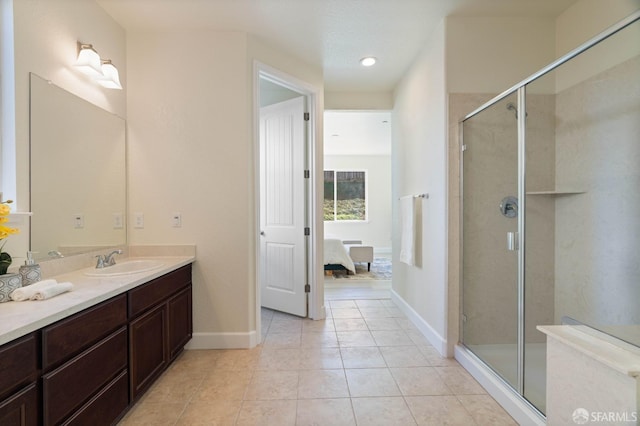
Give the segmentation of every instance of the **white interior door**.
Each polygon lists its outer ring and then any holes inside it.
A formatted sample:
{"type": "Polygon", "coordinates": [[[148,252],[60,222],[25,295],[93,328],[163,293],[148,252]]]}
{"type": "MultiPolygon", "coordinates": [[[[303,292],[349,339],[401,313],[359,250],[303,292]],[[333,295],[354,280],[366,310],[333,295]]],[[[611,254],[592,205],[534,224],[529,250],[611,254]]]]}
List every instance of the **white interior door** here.
{"type": "Polygon", "coordinates": [[[260,109],[260,264],[261,302],[262,306],[304,317],[307,313],[307,303],[305,290],[306,278],[306,248],[304,231],[305,225],[305,180],[304,176],[305,160],[304,98],[301,97],[268,106],[260,109]]]}

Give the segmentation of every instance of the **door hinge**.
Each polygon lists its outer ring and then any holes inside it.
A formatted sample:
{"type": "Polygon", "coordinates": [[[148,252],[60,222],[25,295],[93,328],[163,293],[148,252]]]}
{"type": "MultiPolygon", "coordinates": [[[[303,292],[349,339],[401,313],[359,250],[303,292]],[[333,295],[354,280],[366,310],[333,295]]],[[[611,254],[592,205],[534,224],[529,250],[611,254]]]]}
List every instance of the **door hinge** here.
{"type": "Polygon", "coordinates": [[[467,150],[467,145],[462,145],[461,149],[463,152],[467,150]]]}
{"type": "Polygon", "coordinates": [[[309,227],[305,227],[304,230],[304,234],[305,236],[309,236],[310,234],[310,229],[309,227]]]}
{"type": "Polygon", "coordinates": [[[304,178],[308,178],[306,179],[310,178],[310,171],[308,170],[304,170],[304,178]]]}
{"type": "Polygon", "coordinates": [[[307,112],[305,112],[304,115],[304,121],[310,121],[310,114],[307,112]]]}
{"type": "Polygon", "coordinates": [[[311,285],[307,284],[305,286],[305,293],[310,293],[310,286],[311,285]]]}

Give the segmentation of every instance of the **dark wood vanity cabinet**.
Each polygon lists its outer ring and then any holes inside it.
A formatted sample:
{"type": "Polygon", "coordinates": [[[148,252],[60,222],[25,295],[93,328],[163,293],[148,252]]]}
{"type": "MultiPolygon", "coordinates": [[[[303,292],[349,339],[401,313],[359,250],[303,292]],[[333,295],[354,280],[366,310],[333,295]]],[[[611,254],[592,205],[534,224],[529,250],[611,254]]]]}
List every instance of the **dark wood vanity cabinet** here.
{"type": "Polygon", "coordinates": [[[192,336],[191,264],[181,268],[0,347],[0,425],[62,425],[112,424],[122,417],[127,410],[151,385],[183,349],[192,336]]]}
{"type": "Polygon", "coordinates": [[[39,424],[41,415],[39,399],[38,378],[40,373],[39,366],[39,333],[35,332],[0,347],[0,425],[23,425],[27,426],[39,424]]]}
{"type": "MultiPolygon", "coordinates": [[[[96,400],[102,398],[113,379],[127,373],[128,361],[127,318],[127,296],[122,294],[42,329],[42,354],[43,374],[42,379],[43,401],[43,425],[60,424],[86,410],[85,405],[92,403],[96,407],[96,400]]],[[[128,402],[128,394],[114,409],[118,414],[126,409],[128,402]]],[[[103,415],[103,419],[108,422],[118,417],[107,418],[103,415]]]]}
{"type": "Polygon", "coordinates": [[[171,361],[183,350],[185,344],[192,338],[191,284],[191,269],[189,265],[132,290],[128,293],[130,322],[129,326],[130,374],[130,389],[132,402],[137,400],[166,368],[171,361]]]}

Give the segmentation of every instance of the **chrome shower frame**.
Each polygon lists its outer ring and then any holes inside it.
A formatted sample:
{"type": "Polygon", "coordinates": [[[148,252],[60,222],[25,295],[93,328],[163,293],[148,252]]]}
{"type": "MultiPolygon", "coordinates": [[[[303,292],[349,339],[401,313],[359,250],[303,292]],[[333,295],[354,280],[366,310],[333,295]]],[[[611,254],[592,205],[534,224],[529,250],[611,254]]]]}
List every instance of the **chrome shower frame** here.
{"type": "Polygon", "coordinates": [[[517,215],[519,239],[517,284],[517,310],[518,314],[517,339],[517,382],[515,387],[508,383],[483,360],[464,344],[463,340],[464,334],[463,286],[464,278],[464,252],[463,248],[464,240],[464,215],[460,213],[459,222],[459,259],[460,293],[459,310],[460,314],[459,329],[460,343],[469,356],[484,366],[496,381],[505,385],[505,389],[512,392],[514,397],[532,410],[543,422],[545,417],[540,411],[524,397],[524,372],[525,352],[524,348],[525,340],[524,330],[525,324],[525,266],[526,252],[525,217],[526,151],[526,86],[601,42],[612,36],[640,19],[640,10],[616,23],[589,40],[525,79],[496,96],[461,119],[458,124],[458,130],[460,145],[460,157],[459,161],[460,179],[459,185],[460,197],[460,212],[464,211],[464,152],[466,148],[464,141],[464,122],[491,107],[511,94],[517,94],[517,105],[509,104],[506,109],[515,110],[517,122],[518,145],[518,194],[519,206],[517,215]]]}

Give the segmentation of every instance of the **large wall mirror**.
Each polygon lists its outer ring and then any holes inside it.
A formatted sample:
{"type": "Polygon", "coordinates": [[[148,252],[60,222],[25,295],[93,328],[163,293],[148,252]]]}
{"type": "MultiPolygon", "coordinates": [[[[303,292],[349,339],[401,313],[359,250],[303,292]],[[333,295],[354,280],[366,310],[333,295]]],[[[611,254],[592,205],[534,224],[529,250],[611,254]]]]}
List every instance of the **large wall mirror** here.
{"type": "Polygon", "coordinates": [[[100,248],[126,244],[126,167],[125,120],[86,101],[52,84],[46,80],[32,73],[30,77],[30,165],[31,219],[31,250],[37,253],[36,258],[47,258],[50,252],[57,251],[66,256],[100,248]]]}

